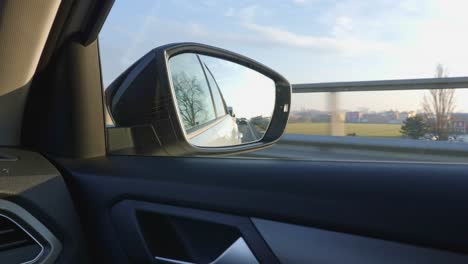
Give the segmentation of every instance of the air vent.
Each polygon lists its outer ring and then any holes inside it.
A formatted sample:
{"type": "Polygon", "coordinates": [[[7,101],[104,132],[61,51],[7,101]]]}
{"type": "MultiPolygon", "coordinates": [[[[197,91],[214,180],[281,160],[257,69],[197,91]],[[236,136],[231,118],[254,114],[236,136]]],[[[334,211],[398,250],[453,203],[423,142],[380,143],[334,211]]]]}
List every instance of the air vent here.
{"type": "Polygon", "coordinates": [[[4,251],[26,246],[31,245],[36,243],[29,234],[24,231],[23,229],[10,219],[5,216],[0,215],[0,251],[4,251]]]}
{"type": "Polygon", "coordinates": [[[28,212],[16,204],[6,200],[0,199],[0,264],[7,263],[37,264],[54,263],[58,256],[62,248],[60,241],[41,223],[28,212]]]}
{"type": "Polygon", "coordinates": [[[32,264],[37,263],[44,249],[35,239],[16,222],[6,215],[0,214],[0,263],[13,263],[32,264]]]}

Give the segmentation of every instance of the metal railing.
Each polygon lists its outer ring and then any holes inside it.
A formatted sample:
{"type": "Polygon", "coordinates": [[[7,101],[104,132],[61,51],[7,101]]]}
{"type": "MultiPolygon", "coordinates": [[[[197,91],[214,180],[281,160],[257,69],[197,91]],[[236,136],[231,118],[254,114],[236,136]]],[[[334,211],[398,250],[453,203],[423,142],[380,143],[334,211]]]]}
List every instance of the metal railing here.
{"type": "Polygon", "coordinates": [[[443,78],[433,78],[411,79],[389,80],[367,81],[341,82],[316,83],[302,84],[292,84],[292,93],[309,93],[332,92],[370,91],[378,91],[401,90],[422,90],[433,89],[456,88],[468,88],[468,77],[445,77],[443,78]]]}
{"type": "Polygon", "coordinates": [[[266,149],[245,154],[243,156],[258,158],[304,159],[308,160],[359,161],[375,161],[432,162],[455,163],[467,163],[468,159],[468,144],[464,143],[436,141],[425,141],[406,139],[380,138],[352,137],[339,137],[329,136],[307,135],[285,134],[280,141],[271,147],[266,149]]]}

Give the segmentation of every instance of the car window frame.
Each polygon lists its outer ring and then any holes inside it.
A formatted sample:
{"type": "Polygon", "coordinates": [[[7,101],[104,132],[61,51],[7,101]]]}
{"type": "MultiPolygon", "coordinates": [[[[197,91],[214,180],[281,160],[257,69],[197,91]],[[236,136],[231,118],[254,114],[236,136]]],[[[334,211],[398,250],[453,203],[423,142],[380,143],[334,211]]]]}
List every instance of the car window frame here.
{"type": "MultiPolygon", "coordinates": [[[[184,53],[187,54],[193,54],[197,59],[199,63],[201,69],[205,78],[205,81],[207,84],[210,95],[212,106],[213,104],[214,114],[215,118],[204,123],[198,125],[186,130],[186,134],[187,138],[191,138],[196,136],[202,133],[208,129],[215,126],[223,120],[228,114],[226,110],[225,100],[218,87],[218,92],[220,93],[224,108],[225,114],[221,116],[218,116],[217,109],[214,99],[212,88],[210,83],[208,77],[204,64],[205,64],[201,59],[199,54],[193,53],[184,53]]],[[[218,85],[214,77],[208,69],[209,75],[210,73],[215,82],[216,86],[218,85]]]]}
{"type": "Polygon", "coordinates": [[[204,66],[208,72],[209,76],[211,76],[216,87],[213,89],[217,89],[218,92],[221,98],[222,103],[223,105],[224,115],[219,116],[221,117],[227,115],[228,113],[227,107],[224,96],[221,91],[215,77],[214,76],[210,69],[206,64],[204,61],[203,64],[204,66]]]}
{"type": "MultiPolygon", "coordinates": [[[[193,53],[197,58],[204,75],[206,83],[207,83],[208,89],[210,93],[211,100],[214,110],[215,115],[215,119],[213,120],[209,120],[212,121],[217,120],[218,118],[216,105],[214,100],[213,91],[212,91],[210,82],[209,82],[207,74],[203,65],[203,63],[199,55],[200,54],[193,53]]],[[[190,54],[189,52],[188,54],[190,54]]],[[[207,121],[206,123],[208,123],[207,121]]]]}

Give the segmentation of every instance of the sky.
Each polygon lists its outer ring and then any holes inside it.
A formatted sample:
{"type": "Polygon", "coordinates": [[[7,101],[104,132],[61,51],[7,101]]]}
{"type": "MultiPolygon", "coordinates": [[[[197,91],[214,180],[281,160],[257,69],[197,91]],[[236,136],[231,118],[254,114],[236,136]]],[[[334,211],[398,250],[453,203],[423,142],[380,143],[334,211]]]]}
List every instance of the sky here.
{"type": "Polygon", "coordinates": [[[249,118],[260,116],[267,117],[271,117],[273,113],[275,101],[275,84],[273,80],[255,71],[243,66],[227,61],[207,56],[201,56],[202,61],[207,65],[214,76],[218,85],[222,91],[223,97],[228,107],[232,107],[232,109],[237,118],[249,118]]]}
{"type": "MultiPolygon", "coordinates": [[[[141,0],[137,1],[117,0],[100,34],[100,48],[104,85],[108,84],[135,61],[153,48],[169,43],[190,41],[208,44],[223,48],[245,55],[270,67],[283,75],[292,83],[303,83],[378,80],[434,77],[436,65],[442,63],[450,77],[468,76],[468,19],[466,13],[468,9],[468,1],[464,0],[252,0],[141,0]]],[[[393,110],[419,110],[425,91],[376,92],[342,93],[340,97],[340,107],[345,110],[357,110],[361,108],[368,108],[375,111],[393,110]]],[[[314,109],[323,110],[327,108],[325,94],[297,94],[293,96],[292,109],[314,109]]],[[[468,111],[468,90],[456,90],[456,111],[468,111]]]]}

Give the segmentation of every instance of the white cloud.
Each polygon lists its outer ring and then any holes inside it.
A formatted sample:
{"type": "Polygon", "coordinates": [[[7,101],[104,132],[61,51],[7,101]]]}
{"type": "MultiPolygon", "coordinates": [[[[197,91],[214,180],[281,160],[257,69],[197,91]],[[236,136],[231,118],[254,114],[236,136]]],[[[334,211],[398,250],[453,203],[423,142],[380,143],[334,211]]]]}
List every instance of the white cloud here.
{"type": "MultiPolygon", "coordinates": [[[[336,55],[349,56],[359,55],[368,52],[378,52],[388,50],[389,45],[384,43],[363,38],[359,38],[351,33],[353,29],[353,21],[350,17],[344,16],[340,16],[336,18],[329,35],[321,34],[316,35],[308,34],[301,34],[278,27],[262,25],[254,22],[258,6],[250,6],[236,10],[229,7],[225,15],[239,18],[239,24],[248,31],[241,33],[213,31],[205,25],[194,22],[182,23],[172,21],[162,20],[152,16],[147,17],[141,31],[136,33],[132,46],[138,43],[149,48],[154,43],[152,36],[156,35],[155,31],[162,32],[170,32],[171,38],[167,40],[171,42],[184,41],[192,41],[201,42],[214,45],[226,45],[227,42],[231,48],[238,46],[282,47],[300,49],[305,49],[310,51],[335,53],[336,55]]],[[[133,59],[136,55],[131,48],[123,57],[125,63],[133,59]]]]}
{"type": "Polygon", "coordinates": [[[201,25],[197,23],[189,23],[188,28],[191,35],[200,36],[205,36],[209,35],[209,31],[208,31],[201,25]]]}
{"type": "Polygon", "coordinates": [[[312,49],[316,49],[322,51],[334,51],[346,56],[360,54],[358,53],[373,51],[382,51],[389,47],[388,45],[379,42],[368,40],[351,37],[344,37],[342,38],[334,36],[318,36],[302,34],[298,34],[290,31],[275,27],[261,25],[253,23],[243,23],[244,27],[254,32],[260,37],[274,45],[286,46],[290,47],[312,49]]]}
{"type": "Polygon", "coordinates": [[[252,5],[240,9],[238,15],[242,22],[243,21],[249,21],[253,20],[256,15],[258,8],[258,6],[256,5],[252,5]]]}
{"type": "Polygon", "coordinates": [[[352,19],[346,16],[341,16],[337,17],[334,25],[332,30],[332,34],[336,36],[344,35],[349,33],[353,28],[352,23],[352,19]]]}
{"type": "Polygon", "coordinates": [[[419,8],[420,10],[421,4],[421,3],[415,0],[401,0],[398,4],[399,7],[403,10],[410,12],[417,12],[419,8]]]}
{"type": "Polygon", "coordinates": [[[230,7],[225,13],[224,15],[227,17],[233,17],[235,14],[235,9],[232,7],[230,7]]]}
{"type": "Polygon", "coordinates": [[[255,4],[237,8],[232,7],[228,7],[223,16],[230,17],[234,20],[232,21],[241,22],[247,22],[254,21],[256,18],[261,17],[267,17],[271,18],[272,12],[270,8],[256,4],[255,4]]]}
{"type": "MultiPolygon", "coordinates": [[[[333,23],[328,31],[328,35],[324,33],[315,35],[296,33],[290,30],[268,25],[268,26],[254,22],[260,16],[270,15],[268,8],[260,7],[257,5],[251,5],[237,9],[231,7],[225,12],[225,16],[238,19],[240,25],[249,31],[242,36],[230,34],[215,34],[220,38],[230,38],[241,42],[245,40],[249,43],[258,43],[264,46],[290,47],[321,51],[335,52],[346,56],[358,54],[369,51],[380,51],[384,49],[386,45],[377,41],[368,40],[364,38],[361,38],[352,34],[354,29],[353,20],[351,17],[344,15],[335,16],[333,23]]],[[[309,0],[292,0],[297,4],[304,4],[309,2],[309,0]]]]}
{"type": "Polygon", "coordinates": [[[293,3],[298,5],[302,5],[307,3],[307,0],[293,0],[293,3]]]}
{"type": "Polygon", "coordinates": [[[465,14],[468,7],[468,1],[448,1],[434,1],[428,2],[428,14],[421,19],[400,25],[399,29],[404,37],[399,40],[394,49],[386,54],[387,64],[393,66],[395,71],[400,71],[408,76],[427,77],[432,77],[434,73],[434,68],[437,63],[441,63],[450,69],[450,76],[458,76],[467,75],[468,52],[464,52],[468,46],[468,35],[462,33],[468,28],[468,21],[465,14]]]}
{"type": "MultiPolygon", "coordinates": [[[[205,43],[241,52],[259,60],[277,63],[271,57],[262,58],[263,54],[258,49],[290,48],[297,54],[304,54],[303,58],[318,54],[329,66],[322,66],[331,78],[355,79],[366,79],[431,77],[436,63],[441,62],[450,69],[451,75],[466,75],[468,52],[463,52],[468,46],[468,35],[463,33],[468,27],[468,22],[465,15],[468,5],[468,1],[445,0],[428,0],[419,8],[414,8],[416,0],[404,0],[396,3],[386,0],[371,2],[345,0],[321,8],[320,12],[309,20],[309,29],[281,19],[274,19],[274,10],[266,4],[249,5],[242,8],[225,6],[224,11],[225,21],[221,21],[227,30],[220,30],[210,24],[201,23],[196,16],[193,20],[181,21],[148,17],[140,27],[129,34],[127,43],[121,57],[122,63],[126,65],[150,49],[165,43],[184,41],[192,41],[205,43]],[[340,62],[345,72],[339,72],[338,66],[340,62]]],[[[298,69],[290,73],[295,78],[311,78],[306,74],[300,72],[300,67],[311,68],[311,62],[298,56],[294,62],[298,69]]],[[[278,62],[276,67],[281,67],[286,62],[278,62]]],[[[321,74],[319,78],[324,78],[325,74],[321,74]]],[[[286,72],[290,67],[284,66],[286,72]]]]}

